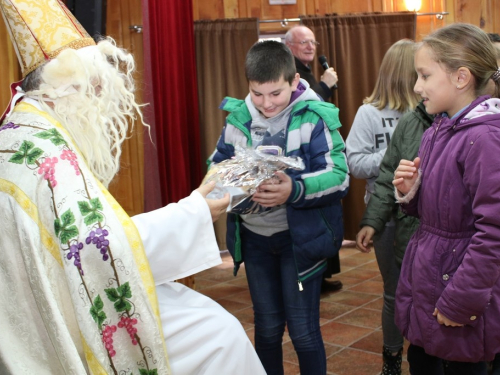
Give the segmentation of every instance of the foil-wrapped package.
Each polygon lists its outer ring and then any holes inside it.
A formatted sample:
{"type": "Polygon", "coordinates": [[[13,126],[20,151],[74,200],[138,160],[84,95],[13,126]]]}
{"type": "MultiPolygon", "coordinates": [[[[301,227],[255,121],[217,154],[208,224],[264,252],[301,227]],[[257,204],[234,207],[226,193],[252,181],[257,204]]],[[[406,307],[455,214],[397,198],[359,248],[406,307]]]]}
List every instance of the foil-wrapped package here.
{"type": "Polygon", "coordinates": [[[287,169],[303,170],[305,167],[301,157],[292,157],[280,156],[270,153],[274,149],[266,150],[265,146],[257,150],[235,146],[235,157],[213,165],[204,178],[202,184],[214,181],[216,184],[214,190],[206,197],[214,199],[222,198],[228,192],[231,198],[227,211],[233,213],[243,214],[258,213],[264,208],[251,200],[251,198],[261,183],[267,180],[272,180],[275,173],[287,169]]]}

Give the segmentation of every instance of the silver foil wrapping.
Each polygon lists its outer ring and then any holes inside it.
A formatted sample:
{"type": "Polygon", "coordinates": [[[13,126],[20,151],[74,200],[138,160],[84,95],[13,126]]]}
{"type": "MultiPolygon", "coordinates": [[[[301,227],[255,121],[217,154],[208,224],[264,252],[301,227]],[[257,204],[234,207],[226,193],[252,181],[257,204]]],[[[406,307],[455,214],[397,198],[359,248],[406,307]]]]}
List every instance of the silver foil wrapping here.
{"type": "Polygon", "coordinates": [[[229,193],[231,197],[231,201],[227,210],[229,212],[241,214],[247,214],[259,212],[261,206],[251,202],[251,198],[260,184],[267,180],[272,180],[274,175],[278,171],[283,171],[287,169],[304,170],[304,163],[300,157],[293,157],[279,156],[267,153],[266,150],[257,150],[236,146],[234,157],[213,165],[204,178],[203,183],[213,181],[217,184],[214,189],[207,197],[213,199],[222,198],[225,193],[229,193]]]}

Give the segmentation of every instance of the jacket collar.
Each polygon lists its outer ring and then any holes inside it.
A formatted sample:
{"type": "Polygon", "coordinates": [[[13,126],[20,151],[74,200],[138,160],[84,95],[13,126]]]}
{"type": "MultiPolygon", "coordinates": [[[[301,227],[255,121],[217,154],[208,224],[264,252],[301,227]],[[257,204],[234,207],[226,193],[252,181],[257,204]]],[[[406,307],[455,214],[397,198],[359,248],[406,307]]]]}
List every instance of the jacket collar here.
{"type": "Polygon", "coordinates": [[[435,119],[435,123],[441,123],[441,127],[448,127],[456,131],[472,126],[478,125],[483,123],[491,118],[490,116],[495,116],[497,120],[488,123],[492,125],[500,128],[500,111],[497,113],[490,111],[483,112],[483,114],[479,116],[477,114],[481,109],[490,106],[496,102],[500,103],[499,99],[491,98],[488,94],[477,98],[455,118],[451,119],[444,114],[437,115],[435,119]]]}

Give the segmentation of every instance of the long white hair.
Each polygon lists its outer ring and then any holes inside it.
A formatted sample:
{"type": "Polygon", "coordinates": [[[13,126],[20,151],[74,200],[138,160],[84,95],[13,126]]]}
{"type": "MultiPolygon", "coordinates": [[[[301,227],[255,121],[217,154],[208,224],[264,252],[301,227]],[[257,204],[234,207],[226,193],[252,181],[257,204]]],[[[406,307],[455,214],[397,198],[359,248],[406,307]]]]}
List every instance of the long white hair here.
{"type": "Polygon", "coordinates": [[[117,47],[111,37],[100,41],[97,46],[87,47],[78,50],[66,49],[44,66],[39,74],[40,83],[37,89],[26,92],[29,97],[37,99],[45,109],[59,121],[72,137],[96,178],[107,187],[119,169],[122,143],[127,138],[128,130],[133,126],[133,122],[138,116],[143,124],[145,125],[139,105],[135,102],[133,74],[135,65],[132,55],[117,47]]]}

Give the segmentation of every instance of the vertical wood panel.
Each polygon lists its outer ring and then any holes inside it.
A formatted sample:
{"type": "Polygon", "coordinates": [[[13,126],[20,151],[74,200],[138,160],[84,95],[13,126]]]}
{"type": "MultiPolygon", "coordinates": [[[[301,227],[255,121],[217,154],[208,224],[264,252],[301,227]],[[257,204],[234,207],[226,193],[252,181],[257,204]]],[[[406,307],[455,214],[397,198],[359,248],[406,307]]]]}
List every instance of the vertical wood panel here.
{"type": "MultiPolygon", "coordinates": [[[[296,18],[302,15],[322,15],[335,13],[340,14],[362,12],[395,12],[406,11],[404,0],[297,0],[296,5],[269,5],[269,0],[193,0],[193,15],[195,20],[204,19],[257,17],[261,20],[296,18]]],[[[422,0],[422,7],[420,12],[425,13],[446,11],[451,13],[440,20],[434,16],[419,16],[417,24],[417,41],[425,35],[447,24],[455,22],[468,22],[481,27],[488,32],[500,32],[500,0],[422,0]]],[[[293,24],[284,29],[278,24],[267,24],[261,23],[261,32],[283,32],[293,24]]]]}
{"type": "Polygon", "coordinates": [[[2,17],[0,15],[0,55],[2,59],[0,71],[0,115],[3,113],[10,101],[11,96],[10,89],[10,84],[14,82],[19,81],[22,77],[17,57],[2,17]]]}
{"type": "MultiPolygon", "coordinates": [[[[110,191],[128,214],[132,216],[144,212],[144,167],[143,130],[142,125],[135,124],[134,130],[131,137],[125,141],[122,148],[121,167],[118,174],[110,185],[110,191]]],[[[115,39],[117,45],[124,48],[134,55],[137,71],[135,76],[137,88],[136,96],[137,102],[142,103],[143,71],[143,46],[142,35],[130,30],[129,25],[142,25],[142,8],[140,0],[107,0],[107,18],[106,22],[107,34],[115,39]]]]}
{"type": "Polygon", "coordinates": [[[239,13],[239,9],[238,0],[226,0],[224,3],[224,18],[237,18],[239,13]]]}

